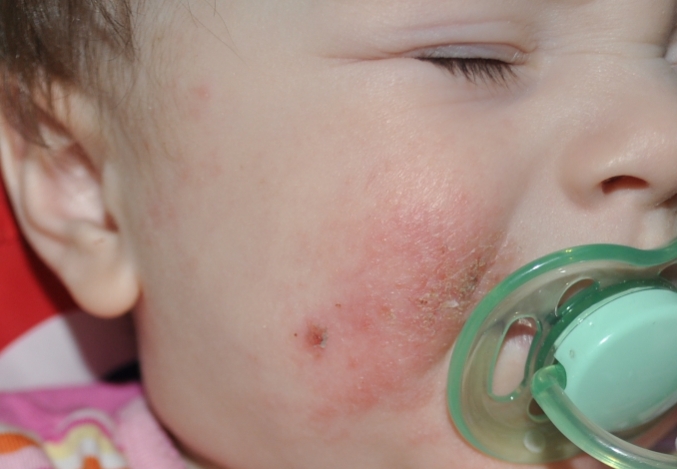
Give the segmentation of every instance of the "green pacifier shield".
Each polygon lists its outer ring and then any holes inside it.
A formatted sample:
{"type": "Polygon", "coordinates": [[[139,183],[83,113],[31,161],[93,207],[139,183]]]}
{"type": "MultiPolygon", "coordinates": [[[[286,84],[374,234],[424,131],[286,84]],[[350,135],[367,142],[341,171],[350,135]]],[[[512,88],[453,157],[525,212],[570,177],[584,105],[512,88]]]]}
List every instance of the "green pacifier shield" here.
{"type": "Polygon", "coordinates": [[[565,370],[566,374],[565,392],[577,408],[593,422],[610,432],[615,432],[635,428],[652,420],[673,406],[677,401],[677,292],[666,290],[650,289],[621,294],[584,313],[561,335],[561,340],[555,343],[556,350],[555,357],[565,370]]]}
{"type": "Polygon", "coordinates": [[[676,242],[662,249],[646,251],[615,245],[588,245],[554,253],[519,269],[490,292],[470,316],[455,344],[448,376],[448,405],[453,422],[466,439],[478,449],[497,458],[518,463],[543,463],[570,458],[583,450],[614,468],[677,468],[677,458],[642,449],[611,434],[616,431],[625,438],[633,438],[660,422],[666,411],[677,402],[677,290],[665,273],[677,271],[677,246],[676,242]],[[506,395],[494,395],[493,377],[502,345],[514,325],[531,324],[533,335],[521,383],[506,395]]]}

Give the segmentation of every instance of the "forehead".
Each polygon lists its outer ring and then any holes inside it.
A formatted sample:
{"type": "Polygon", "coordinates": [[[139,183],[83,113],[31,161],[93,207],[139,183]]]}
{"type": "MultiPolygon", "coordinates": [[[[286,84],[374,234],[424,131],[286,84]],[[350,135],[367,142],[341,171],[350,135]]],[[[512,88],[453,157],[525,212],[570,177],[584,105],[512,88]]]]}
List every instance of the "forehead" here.
{"type": "MultiPolygon", "coordinates": [[[[263,1],[241,0],[178,0],[182,31],[174,30],[164,36],[172,39],[162,43],[170,46],[177,43],[190,47],[196,43],[190,30],[203,30],[208,38],[217,39],[218,47],[226,46],[226,53],[235,52],[239,59],[254,57],[267,59],[305,55],[329,58],[363,59],[387,57],[430,46],[463,43],[493,43],[508,44],[526,51],[533,50],[539,45],[550,49],[573,42],[594,44],[613,43],[622,47],[622,43],[667,44],[673,29],[677,0],[269,0],[263,1]]],[[[162,14],[170,10],[164,7],[162,14]]]]}
{"type": "MultiPolygon", "coordinates": [[[[311,10],[352,11],[359,11],[385,19],[390,18],[419,17],[427,15],[437,15],[440,20],[453,17],[460,21],[489,16],[502,16],[508,18],[515,18],[525,16],[533,16],[547,12],[574,13],[592,12],[616,16],[626,15],[641,11],[663,14],[674,11],[676,0],[420,0],[416,1],[408,0],[318,0],[310,2],[311,10]]],[[[359,21],[359,16],[352,19],[359,21]]]]}
{"type": "MultiPolygon", "coordinates": [[[[247,0],[217,0],[218,10],[223,19],[213,23],[216,30],[222,29],[222,23],[226,22],[229,29],[222,34],[234,48],[246,48],[245,44],[254,41],[261,43],[272,38],[275,44],[296,44],[326,56],[341,56],[347,51],[368,47],[386,53],[396,53],[419,46],[459,42],[493,42],[526,44],[525,49],[541,35],[571,36],[580,32],[599,35],[607,30],[629,31],[642,36],[641,41],[654,42],[664,39],[667,29],[672,30],[672,18],[676,0],[273,0],[258,2],[247,0]],[[465,26],[474,28],[471,34],[466,34],[465,26]]],[[[212,2],[192,0],[205,6],[205,24],[214,16],[212,2]]]]}
{"type": "Polygon", "coordinates": [[[183,5],[181,9],[193,16],[201,16],[196,11],[203,10],[206,16],[193,24],[211,23],[209,16],[226,27],[237,24],[241,20],[254,22],[291,35],[301,30],[332,31],[322,29],[333,24],[340,24],[344,32],[360,34],[362,28],[395,28],[424,26],[428,24],[444,24],[448,25],[487,21],[528,22],[534,20],[553,19],[557,21],[599,22],[600,18],[620,26],[625,22],[631,24],[641,17],[650,16],[652,21],[672,25],[677,0],[270,0],[259,2],[248,0],[178,0],[183,5]],[[291,30],[284,26],[290,21],[299,23],[291,30]]]}

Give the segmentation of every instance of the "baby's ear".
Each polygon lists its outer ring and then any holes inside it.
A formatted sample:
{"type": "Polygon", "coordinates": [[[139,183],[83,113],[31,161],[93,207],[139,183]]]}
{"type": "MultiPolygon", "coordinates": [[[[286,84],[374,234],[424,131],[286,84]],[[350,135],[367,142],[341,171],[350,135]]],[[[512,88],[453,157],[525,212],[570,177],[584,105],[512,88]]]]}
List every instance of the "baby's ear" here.
{"type": "Polygon", "coordinates": [[[118,227],[119,208],[116,204],[117,167],[108,156],[97,126],[100,118],[92,102],[76,93],[61,93],[55,89],[53,106],[45,113],[40,125],[44,142],[36,143],[19,131],[4,118],[0,118],[0,155],[2,175],[20,227],[27,240],[38,254],[63,282],[77,303],[86,311],[102,317],[112,317],[125,313],[133,307],[139,296],[140,290],[132,255],[118,227]]]}

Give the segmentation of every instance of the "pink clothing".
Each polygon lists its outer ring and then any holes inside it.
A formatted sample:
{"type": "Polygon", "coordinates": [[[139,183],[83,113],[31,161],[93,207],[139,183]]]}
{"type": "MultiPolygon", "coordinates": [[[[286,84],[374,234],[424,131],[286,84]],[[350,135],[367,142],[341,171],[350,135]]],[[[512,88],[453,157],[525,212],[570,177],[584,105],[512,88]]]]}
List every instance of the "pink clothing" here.
{"type": "Polygon", "coordinates": [[[90,386],[46,391],[14,393],[0,393],[0,468],[5,469],[185,469],[185,465],[173,444],[149,410],[138,385],[117,386],[99,384],[90,386]]]}

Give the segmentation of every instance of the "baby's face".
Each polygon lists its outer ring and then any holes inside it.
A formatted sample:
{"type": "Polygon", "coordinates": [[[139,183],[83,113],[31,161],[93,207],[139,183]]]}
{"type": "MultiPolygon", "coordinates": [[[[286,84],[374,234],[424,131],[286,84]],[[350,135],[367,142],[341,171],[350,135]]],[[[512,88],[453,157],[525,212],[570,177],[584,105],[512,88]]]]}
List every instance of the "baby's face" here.
{"type": "MultiPolygon", "coordinates": [[[[165,424],[190,451],[223,468],[413,468],[430,469],[508,467],[476,452],[459,436],[448,416],[445,401],[447,369],[456,336],[477,301],[509,272],[536,257],[570,245],[606,242],[653,248],[675,236],[673,195],[677,192],[677,76],[670,61],[674,0],[385,0],[185,1],[142,20],[142,54],[149,64],[138,85],[141,115],[124,123],[118,150],[139,157],[123,159],[125,212],[119,227],[133,246],[144,295],[136,313],[145,381],[152,403],[165,424]]],[[[594,467],[593,461],[580,457],[565,467],[594,467]]]]}

